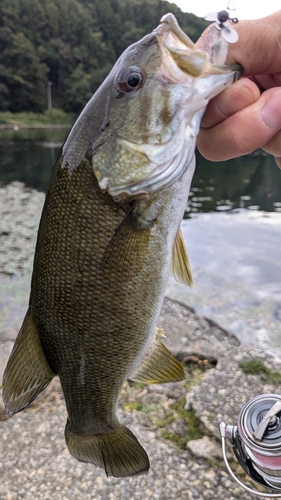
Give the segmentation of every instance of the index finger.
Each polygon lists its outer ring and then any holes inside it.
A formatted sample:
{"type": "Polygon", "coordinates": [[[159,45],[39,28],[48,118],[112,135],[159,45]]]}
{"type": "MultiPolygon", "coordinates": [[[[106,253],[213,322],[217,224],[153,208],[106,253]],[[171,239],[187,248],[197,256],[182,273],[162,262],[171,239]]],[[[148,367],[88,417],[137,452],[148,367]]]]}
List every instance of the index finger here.
{"type": "Polygon", "coordinates": [[[258,88],[254,82],[246,78],[242,78],[233,84],[211,100],[208,105],[205,113],[201,121],[201,128],[210,128],[220,123],[230,116],[252,104],[260,97],[260,93],[258,88]]]}
{"type": "Polygon", "coordinates": [[[277,88],[267,90],[251,105],[244,108],[217,125],[210,128],[201,128],[197,140],[197,146],[202,155],[206,158],[213,161],[222,161],[231,158],[247,154],[261,147],[270,146],[272,153],[278,156],[279,148],[272,142],[272,138],[276,135],[281,128],[281,91],[277,88]],[[272,110],[276,111],[273,114],[272,110]]]}

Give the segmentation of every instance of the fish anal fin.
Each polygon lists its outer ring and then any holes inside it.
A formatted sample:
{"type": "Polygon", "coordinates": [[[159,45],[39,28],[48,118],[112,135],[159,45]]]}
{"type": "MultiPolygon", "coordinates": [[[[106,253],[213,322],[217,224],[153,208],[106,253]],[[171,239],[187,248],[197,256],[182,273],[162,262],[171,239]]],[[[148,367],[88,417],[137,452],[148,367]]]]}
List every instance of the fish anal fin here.
{"type": "Polygon", "coordinates": [[[171,273],[175,279],[191,287],[193,283],[192,276],[189,261],[182,234],[181,229],[179,229],[176,235],[173,246],[172,253],[171,269],[171,273]]]}
{"type": "Polygon", "coordinates": [[[180,381],[185,379],[185,373],[183,367],[157,336],[154,342],[149,348],[137,370],[130,378],[132,380],[148,384],[154,384],[172,382],[180,381]]]}
{"type": "Polygon", "coordinates": [[[122,477],[132,476],[146,473],[149,469],[149,460],[147,454],[134,435],[125,425],[120,424],[117,429],[107,434],[87,435],[80,435],[74,434],[71,430],[69,420],[66,425],[65,434],[66,443],[71,454],[73,456],[80,461],[93,463],[106,471],[107,476],[122,477]]]}
{"type": "Polygon", "coordinates": [[[4,373],[2,395],[6,410],[9,416],[23,409],[34,400],[37,396],[49,383],[55,375],[49,365],[42,349],[35,322],[34,321],[31,309],[29,308],[24,319],[23,323],[15,342],[4,373]]]}

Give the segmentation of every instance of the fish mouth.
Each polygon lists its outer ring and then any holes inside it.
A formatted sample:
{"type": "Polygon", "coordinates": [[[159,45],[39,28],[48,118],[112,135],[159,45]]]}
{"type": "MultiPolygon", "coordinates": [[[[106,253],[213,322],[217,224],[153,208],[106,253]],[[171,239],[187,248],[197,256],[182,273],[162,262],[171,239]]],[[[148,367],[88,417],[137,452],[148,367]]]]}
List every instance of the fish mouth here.
{"type": "Polygon", "coordinates": [[[158,42],[162,52],[162,64],[160,69],[164,77],[168,78],[170,81],[178,83],[185,83],[187,77],[199,77],[205,72],[209,62],[209,56],[207,52],[196,48],[195,44],[192,41],[182,30],[178,24],[176,19],[173,14],[169,13],[161,17],[160,24],[156,29],[158,42]]]}
{"type": "Polygon", "coordinates": [[[162,50],[164,63],[161,68],[162,72],[171,78],[171,80],[180,83],[183,75],[190,76],[194,78],[201,77],[206,77],[210,74],[226,74],[236,70],[240,74],[242,69],[238,64],[228,65],[218,65],[210,63],[210,56],[207,51],[199,49],[188,36],[182,30],[173,14],[169,13],[161,17],[160,24],[156,29],[158,41],[162,50]]]}

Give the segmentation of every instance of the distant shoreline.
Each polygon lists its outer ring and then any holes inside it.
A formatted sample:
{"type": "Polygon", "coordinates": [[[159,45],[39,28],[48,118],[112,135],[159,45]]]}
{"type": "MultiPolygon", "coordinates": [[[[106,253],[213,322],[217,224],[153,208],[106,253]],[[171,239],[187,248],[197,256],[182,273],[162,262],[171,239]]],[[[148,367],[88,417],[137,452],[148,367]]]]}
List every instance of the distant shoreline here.
{"type": "Polygon", "coordinates": [[[0,124],[0,130],[13,130],[15,131],[23,129],[38,129],[55,130],[66,129],[70,129],[71,125],[72,124],[19,124],[0,124]]]}
{"type": "Polygon", "coordinates": [[[15,131],[23,129],[46,130],[57,130],[70,129],[77,116],[71,113],[67,113],[61,109],[57,109],[53,108],[52,110],[47,110],[41,113],[33,112],[25,112],[13,113],[8,111],[4,112],[0,112],[0,130],[13,130],[15,131]]]}

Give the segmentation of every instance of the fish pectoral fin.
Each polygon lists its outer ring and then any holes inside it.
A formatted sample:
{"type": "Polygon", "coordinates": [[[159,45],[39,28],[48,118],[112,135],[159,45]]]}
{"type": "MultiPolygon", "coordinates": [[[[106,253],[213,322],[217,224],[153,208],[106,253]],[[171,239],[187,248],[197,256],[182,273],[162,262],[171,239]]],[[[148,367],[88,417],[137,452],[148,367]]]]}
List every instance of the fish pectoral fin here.
{"type": "Polygon", "coordinates": [[[183,367],[162,342],[159,338],[156,337],[155,341],[145,355],[135,374],[129,379],[139,382],[150,384],[154,384],[172,382],[180,381],[185,379],[185,373],[183,367]]]}
{"type": "Polygon", "coordinates": [[[135,271],[142,266],[141,257],[145,258],[147,246],[149,242],[151,231],[154,221],[147,220],[140,214],[136,212],[132,209],[125,217],[116,230],[115,233],[106,250],[102,260],[102,268],[104,273],[115,273],[122,274],[123,280],[126,280],[130,271],[132,262],[134,261],[135,271]]]}
{"type": "Polygon", "coordinates": [[[42,348],[34,319],[32,313],[31,308],[29,308],[24,319],[23,323],[15,342],[4,373],[2,395],[6,410],[9,416],[23,409],[34,400],[39,393],[46,387],[55,375],[48,363],[42,348]]]}
{"type": "Polygon", "coordinates": [[[174,278],[182,283],[192,287],[193,281],[189,261],[185,245],[182,234],[181,229],[179,229],[176,235],[173,246],[172,253],[171,269],[171,273],[174,278]]]}
{"type": "Polygon", "coordinates": [[[125,477],[137,475],[145,473],[149,470],[149,460],[147,454],[134,435],[126,426],[121,424],[118,428],[107,434],[87,435],[78,435],[73,433],[70,428],[69,420],[66,425],[65,434],[66,443],[71,454],[73,456],[80,461],[92,463],[104,469],[108,476],[121,477],[125,477]]]}

